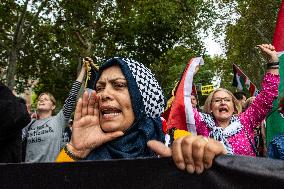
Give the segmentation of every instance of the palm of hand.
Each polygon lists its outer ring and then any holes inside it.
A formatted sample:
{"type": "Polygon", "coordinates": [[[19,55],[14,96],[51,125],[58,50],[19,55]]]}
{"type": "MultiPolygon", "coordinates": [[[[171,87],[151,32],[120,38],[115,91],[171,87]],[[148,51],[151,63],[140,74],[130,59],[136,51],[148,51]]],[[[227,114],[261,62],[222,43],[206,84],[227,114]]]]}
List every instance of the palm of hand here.
{"type": "Polygon", "coordinates": [[[80,150],[93,149],[101,145],[105,142],[104,139],[104,134],[105,134],[102,130],[99,124],[99,119],[97,116],[91,115],[87,115],[74,122],[73,126],[72,143],[76,149],[80,150]]]}
{"type": "Polygon", "coordinates": [[[98,99],[95,92],[91,92],[90,98],[87,92],[84,92],[82,99],[79,99],[77,103],[74,118],[74,122],[72,128],[72,136],[70,142],[75,149],[79,151],[90,151],[95,148],[107,142],[115,139],[123,135],[123,131],[117,131],[106,133],[101,129],[99,122],[99,118],[98,99]]]}

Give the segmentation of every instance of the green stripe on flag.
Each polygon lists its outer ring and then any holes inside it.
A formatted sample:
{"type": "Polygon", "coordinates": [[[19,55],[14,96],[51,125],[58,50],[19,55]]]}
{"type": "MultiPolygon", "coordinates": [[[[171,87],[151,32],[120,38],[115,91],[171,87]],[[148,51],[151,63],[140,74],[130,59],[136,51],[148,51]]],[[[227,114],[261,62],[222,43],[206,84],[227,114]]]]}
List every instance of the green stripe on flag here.
{"type": "Polygon", "coordinates": [[[282,56],[279,58],[280,66],[279,64],[280,78],[280,83],[278,88],[279,92],[278,91],[279,94],[277,99],[273,101],[273,107],[271,111],[269,113],[266,120],[266,139],[267,145],[270,143],[273,138],[279,134],[284,132],[284,120],[278,110],[279,108],[279,103],[280,99],[284,97],[284,55],[280,55],[282,56]]]}

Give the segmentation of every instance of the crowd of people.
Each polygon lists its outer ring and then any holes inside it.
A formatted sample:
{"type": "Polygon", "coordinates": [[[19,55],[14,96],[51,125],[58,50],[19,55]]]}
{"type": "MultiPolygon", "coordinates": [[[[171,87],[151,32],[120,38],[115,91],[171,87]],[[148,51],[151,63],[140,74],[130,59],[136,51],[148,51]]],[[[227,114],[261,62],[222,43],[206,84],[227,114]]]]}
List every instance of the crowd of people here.
{"type": "MultiPolygon", "coordinates": [[[[31,119],[24,106],[4,85],[0,84],[0,110],[5,112],[5,117],[2,122],[6,125],[1,127],[1,143],[12,144],[12,140],[17,142],[19,147],[15,157],[8,158],[9,150],[0,156],[1,162],[68,162],[88,160],[117,159],[145,157],[172,157],[177,167],[190,173],[201,173],[212,166],[213,160],[216,156],[228,154],[233,155],[259,156],[259,147],[256,143],[255,137],[260,135],[256,130],[265,130],[264,123],[265,117],[271,109],[273,100],[277,98],[280,79],[279,74],[279,58],[273,46],[268,44],[258,46],[269,58],[267,65],[267,71],[263,79],[261,92],[254,98],[246,98],[244,93],[233,93],[223,88],[216,89],[208,96],[202,109],[198,108],[196,95],[191,97],[197,134],[193,136],[185,131],[183,136],[178,137],[169,145],[165,145],[165,131],[161,118],[166,102],[161,88],[153,73],[142,64],[132,59],[116,57],[108,60],[99,68],[95,82],[95,87],[93,91],[85,91],[77,102],[77,96],[85,75],[86,69],[84,64],[72,87],[63,107],[57,114],[53,115],[55,109],[56,101],[52,94],[46,92],[39,95],[37,101],[37,108],[36,115],[31,119]],[[64,132],[68,125],[76,103],[74,118],[71,127],[72,131],[69,142],[64,141],[64,132]]],[[[264,149],[260,155],[265,156],[264,149]]],[[[11,148],[11,152],[16,150],[11,148]]]]}

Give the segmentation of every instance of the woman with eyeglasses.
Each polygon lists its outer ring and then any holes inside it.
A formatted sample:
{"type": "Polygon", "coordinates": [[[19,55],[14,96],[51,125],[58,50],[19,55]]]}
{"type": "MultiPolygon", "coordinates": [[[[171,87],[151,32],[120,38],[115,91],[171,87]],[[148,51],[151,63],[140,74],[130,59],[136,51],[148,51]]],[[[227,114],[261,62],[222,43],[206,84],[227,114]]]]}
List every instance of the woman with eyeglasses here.
{"type": "Polygon", "coordinates": [[[279,77],[279,65],[277,65],[279,60],[276,52],[273,46],[268,44],[258,45],[261,50],[264,53],[269,57],[269,62],[267,65],[267,72],[263,79],[262,86],[262,90],[251,105],[245,112],[241,113],[241,108],[237,100],[231,92],[222,88],[217,89],[211,93],[205,101],[204,110],[205,113],[195,113],[195,120],[197,133],[204,136],[213,138],[223,143],[229,154],[236,154],[241,155],[256,156],[256,151],[254,143],[254,127],[260,124],[260,123],[271,109],[273,100],[276,99],[278,93],[279,77]]]}
{"type": "MultiPolygon", "coordinates": [[[[56,107],[56,101],[54,97],[51,93],[47,92],[42,93],[38,96],[37,103],[37,108],[35,117],[22,131],[22,141],[23,151],[22,158],[24,162],[34,163],[35,162],[52,162],[55,160],[65,142],[66,144],[64,137],[67,126],[75,105],[77,96],[79,92],[81,85],[86,73],[86,68],[85,62],[78,75],[76,80],[73,84],[68,96],[64,104],[62,109],[55,115],[53,115],[54,111],[56,107]]],[[[84,62],[88,59],[85,59],[84,62]]]]}
{"type": "Polygon", "coordinates": [[[268,55],[269,61],[267,64],[267,72],[263,79],[262,86],[262,91],[257,96],[255,100],[245,112],[241,113],[241,108],[237,100],[231,92],[222,88],[217,89],[210,94],[205,102],[204,109],[204,113],[198,112],[194,110],[194,116],[196,128],[198,136],[182,136],[174,141],[171,149],[156,141],[152,141],[148,142],[148,146],[159,155],[164,156],[172,156],[175,163],[179,169],[186,170],[190,173],[194,172],[199,173],[203,172],[203,170],[211,167],[214,157],[223,154],[232,154],[252,156],[256,156],[256,152],[253,139],[254,135],[253,129],[263,120],[272,107],[273,100],[276,99],[278,92],[278,87],[280,79],[279,74],[279,59],[274,47],[268,44],[263,44],[258,46],[264,54],[268,55]]]}

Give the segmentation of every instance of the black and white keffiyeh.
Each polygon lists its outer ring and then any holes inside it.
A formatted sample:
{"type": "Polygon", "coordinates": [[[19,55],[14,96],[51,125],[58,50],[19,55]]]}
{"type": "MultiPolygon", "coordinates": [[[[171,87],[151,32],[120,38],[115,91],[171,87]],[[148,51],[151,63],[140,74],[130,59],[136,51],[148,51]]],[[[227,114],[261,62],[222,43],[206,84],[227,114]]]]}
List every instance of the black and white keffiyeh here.
{"type": "Polygon", "coordinates": [[[108,60],[102,67],[106,67],[110,66],[114,64],[118,64],[122,71],[125,76],[128,83],[129,92],[132,100],[132,104],[135,115],[138,116],[142,113],[150,117],[155,118],[160,117],[164,110],[165,105],[165,101],[162,89],[161,88],[153,73],[147,67],[140,63],[134,60],[127,58],[114,57],[114,58],[108,60]],[[141,99],[137,99],[137,97],[142,97],[141,99]]]}
{"type": "Polygon", "coordinates": [[[160,116],[164,110],[165,103],[164,98],[164,96],[162,90],[154,76],[150,70],[142,64],[134,60],[122,58],[121,60],[125,62],[128,66],[131,71],[133,76],[135,79],[141,94],[143,98],[143,103],[145,107],[145,111],[147,115],[154,118],[160,116]]]}
{"type": "Polygon", "coordinates": [[[162,128],[161,115],[164,109],[165,103],[163,93],[157,81],[151,71],[142,64],[136,61],[126,58],[115,57],[108,60],[100,67],[96,81],[98,80],[103,71],[109,67],[117,65],[121,68],[121,70],[127,81],[127,84],[135,119],[130,128],[124,132],[124,135],[112,141],[108,142],[91,152],[87,158],[89,160],[126,158],[149,157],[156,156],[147,146],[147,142],[150,140],[156,140],[164,142],[164,134],[162,128]]]}
{"type": "Polygon", "coordinates": [[[243,127],[238,116],[233,115],[230,119],[230,121],[229,126],[223,129],[222,127],[217,126],[213,116],[210,115],[205,113],[201,113],[202,117],[202,122],[203,120],[206,124],[206,125],[210,130],[209,137],[213,138],[216,140],[220,141],[225,147],[229,155],[230,154],[234,154],[232,147],[226,139],[238,133],[242,130],[243,127]]]}

